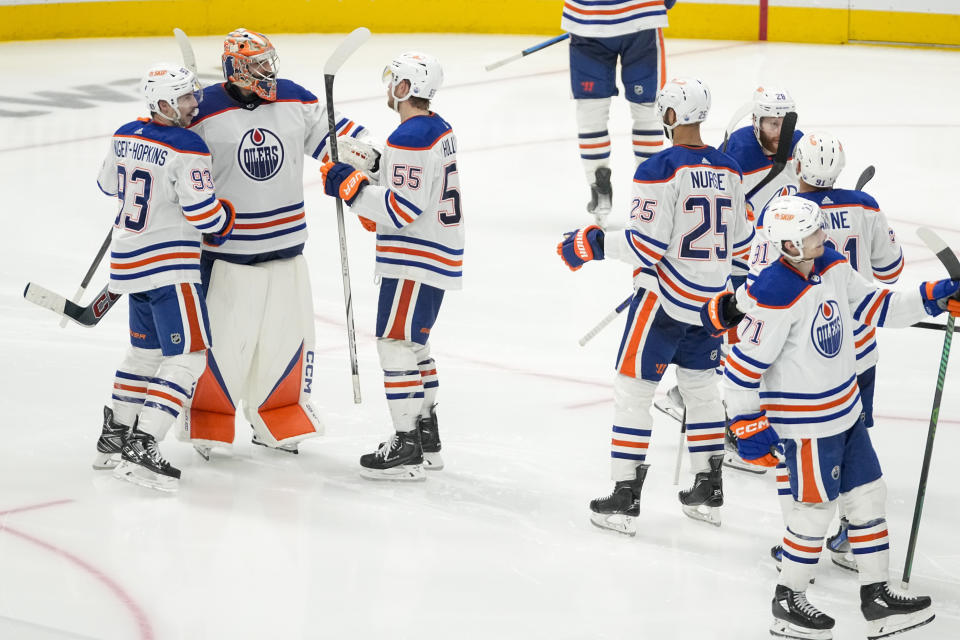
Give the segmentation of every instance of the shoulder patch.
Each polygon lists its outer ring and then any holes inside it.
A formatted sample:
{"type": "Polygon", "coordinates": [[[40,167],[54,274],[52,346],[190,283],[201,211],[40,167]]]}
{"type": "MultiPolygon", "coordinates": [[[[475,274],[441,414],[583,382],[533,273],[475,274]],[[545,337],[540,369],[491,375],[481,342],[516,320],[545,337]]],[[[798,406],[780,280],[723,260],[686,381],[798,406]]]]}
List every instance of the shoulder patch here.
{"type": "Polygon", "coordinates": [[[452,129],[448,123],[436,114],[422,116],[416,116],[405,121],[388,137],[387,144],[392,147],[419,150],[431,149],[437,141],[452,129]]]}
{"type": "Polygon", "coordinates": [[[761,271],[756,280],[749,287],[747,294],[756,301],[759,306],[771,308],[786,308],[791,306],[812,286],[801,276],[783,262],[782,257],[761,271]]]}

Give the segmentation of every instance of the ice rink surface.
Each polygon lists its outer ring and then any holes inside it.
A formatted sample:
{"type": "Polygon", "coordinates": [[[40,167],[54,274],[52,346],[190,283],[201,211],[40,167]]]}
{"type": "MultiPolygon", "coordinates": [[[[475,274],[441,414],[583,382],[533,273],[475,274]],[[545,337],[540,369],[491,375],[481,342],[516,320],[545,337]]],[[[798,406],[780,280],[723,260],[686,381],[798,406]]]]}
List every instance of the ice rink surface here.
{"type": "MultiPolygon", "coordinates": [[[[96,188],[95,175],[115,128],[143,114],[135,81],[152,62],[180,59],[174,38],[2,43],[6,82],[0,93],[0,216],[0,402],[3,442],[0,458],[0,639],[360,638],[741,639],[766,637],[776,572],[767,552],[783,533],[772,477],[727,471],[721,528],[688,519],[680,511],[673,474],[679,436],[675,421],[656,415],[638,536],[631,539],[590,526],[588,500],[607,494],[613,365],[622,320],[581,349],[576,340],[630,292],[630,268],[623,263],[597,263],[571,274],[554,253],[562,232],[588,223],[584,208],[588,193],[580,167],[564,43],[487,74],[481,66],[542,40],[542,36],[376,35],[345,66],[335,85],[338,108],[384,137],[398,122],[384,102],[380,71],[392,55],[411,48],[431,52],[443,61],[447,81],[433,106],[457,132],[467,237],[464,290],[447,296],[432,341],[441,379],[439,415],[447,468],[416,484],[375,483],[358,477],[358,459],[390,432],[374,340],[373,240],[348,213],[349,247],[364,403],[352,404],[333,201],[322,194],[315,162],[306,162],[306,199],[311,236],[306,248],[316,303],[318,364],[314,396],[326,424],[326,435],[302,444],[299,457],[252,447],[244,424],[234,448],[205,463],[189,446],[168,437],[161,449],[184,472],[179,493],[169,497],[90,470],[112,374],[126,349],[126,305],[121,303],[96,329],[59,328],[56,316],[22,300],[28,280],[72,295],[114,217],[115,205],[96,188]]],[[[943,269],[914,235],[918,224],[931,226],[960,248],[954,170],[960,133],[960,54],[946,50],[668,40],[668,73],[697,75],[712,87],[714,101],[704,138],[716,145],[729,118],[760,82],[785,85],[797,99],[800,129],[828,129],[844,141],[848,166],[839,183],[849,187],[869,163],[878,175],[869,186],[903,241],[907,265],[900,287],[943,276],[943,269]]],[[[914,329],[882,331],[874,440],[886,473],[894,583],[903,566],[943,334],[914,329]]],[[[948,375],[911,590],[933,596],[938,619],[904,639],[960,638],[960,563],[955,455],[960,448],[960,370],[955,361],[948,375]]],[[[864,638],[856,578],[824,559],[809,599],[837,619],[836,639],[864,638]]],[[[281,73],[322,95],[322,65],[342,36],[276,35],[281,73]]],[[[617,100],[611,125],[615,213],[625,221],[633,167],[627,106],[617,100]]],[[[206,37],[194,41],[206,81],[218,81],[220,38],[206,37]]],[[[107,276],[102,268],[90,288],[99,290],[107,276]]]]}

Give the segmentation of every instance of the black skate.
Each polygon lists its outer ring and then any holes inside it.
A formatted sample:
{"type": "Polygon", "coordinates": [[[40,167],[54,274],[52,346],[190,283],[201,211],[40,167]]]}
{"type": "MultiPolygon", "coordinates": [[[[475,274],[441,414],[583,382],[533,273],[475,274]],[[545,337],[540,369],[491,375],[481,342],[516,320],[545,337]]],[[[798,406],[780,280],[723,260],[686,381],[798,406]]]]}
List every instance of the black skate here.
{"type": "Polygon", "coordinates": [[[765,474],[768,468],[758,465],[752,464],[746,461],[739,455],[738,446],[738,440],[735,434],[731,431],[728,423],[725,430],[725,449],[724,466],[738,470],[759,475],[765,474]]]}
{"type": "Polygon", "coordinates": [[[123,437],[129,427],[114,422],[112,409],[104,405],[102,432],[96,444],[97,455],[92,465],[95,470],[106,470],[115,468],[120,462],[123,437]]]}
{"type": "Polygon", "coordinates": [[[418,431],[415,429],[408,432],[398,432],[381,445],[376,452],[363,455],[360,460],[361,468],[361,476],[369,479],[382,480],[394,480],[413,481],[425,479],[423,468],[423,454],[418,431]]]}
{"type": "Polygon", "coordinates": [[[114,471],[114,476],[147,487],[163,491],[177,491],[181,472],[164,459],[160,453],[155,438],[151,435],[140,430],[135,425],[124,437],[121,454],[122,460],[120,464],[114,471]]]}
{"type": "Polygon", "coordinates": [[[806,599],[805,591],[794,591],[782,585],[777,585],[772,605],[774,620],[770,628],[770,634],[777,637],[805,640],[832,640],[832,630],[835,624],[834,619],[821,612],[806,599]]]}
{"type": "Polygon", "coordinates": [[[603,227],[606,218],[609,214],[612,208],[612,188],[610,179],[611,175],[611,169],[604,167],[600,167],[595,170],[595,179],[594,183],[590,185],[591,191],[591,199],[586,207],[588,212],[594,215],[599,226],[603,227]]]}
{"type": "Polygon", "coordinates": [[[857,571],[856,561],[848,539],[848,530],[849,524],[846,518],[841,518],[840,527],[838,531],[835,535],[828,538],[827,544],[833,563],[838,566],[853,571],[857,571]]]}
{"type": "Polygon", "coordinates": [[[654,400],[654,407],[663,413],[674,419],[680,423],[684,423],[685,407],[683,399],[678,387],[675,385],[669,389],[663,398],[654,400]]]}
{"type": "Polygon", "coordinates": [[[860,586],[861,611],[867,622],[867,635],[869,640],[875,640],[904,632],[930,623],[936,616],[931,608],[931,598],[927,596],[912,597],[898,594],[890,590],[888,583],[883,582],[860,586]]]}
{"type": "Polygon", "coordinates": [[[595,499],[590,502],[591,516],[591,522],[596,526],[613,530],[631,536],[636,535],[636,525],[635,520],[640,510],[640,497],[643,483],[650,464],[642,464],[637,467],[635,479],[616,482],[613,492],[604,498],[595,499]]]}
{"type": "MultiPolygon", "coordinates": [[[[251,440],[252,444],[277,451],[295,454],[299,454],[298,443],[288,443],[276,445],[272,445],[263,440],[255,430],[251,440]]],[[[204,458],[209,460],[209,454],[204,458]]]]}
{"type": "Polygon", "coordinates": [[[425,470],[441,470],[444,466],[444,462],[440,454],[441,448],[441,443],[438,430],[438,422],[436,414],[436,403],[430,409],[430,414],[428,418],[418,417],[417,429],[420,433],[421,444],[423,453],[424,463],[425,470]]]}
{"type": "Polygon", "coordinates": [[[723,505],[722,467],[724,455],[714,455],[709,458],[710,472],[697,472],[692,488],[680,491],[678,495],[684,513],[694,519],[701,520],[717,526],[721,524],[720,514],[718,508],[723,505]]]}

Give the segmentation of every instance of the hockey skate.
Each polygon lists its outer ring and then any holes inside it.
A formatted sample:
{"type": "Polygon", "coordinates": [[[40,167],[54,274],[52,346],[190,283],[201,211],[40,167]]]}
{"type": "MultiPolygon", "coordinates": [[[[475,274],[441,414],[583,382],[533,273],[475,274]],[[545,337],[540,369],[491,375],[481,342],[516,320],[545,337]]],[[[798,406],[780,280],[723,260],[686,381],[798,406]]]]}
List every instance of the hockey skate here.
{"type": "Polygon", "coordinates": [[[254,430],[251,443],[255,445],[267,448],[272,450],[295,454],[299,454],[298,443],[289,443],[277,445],[272,445],[267,443],[261,439],[258,433],[254,430]]]}
{"type": "Polygon", "coordinates": [[[414,430],[407,432],[397,432],[381,445],[379,449],[375,452],[363,455],[360,460],[361,468],[360,474],[365,478],[376,480],[386,480],[417,481],[425,479],[423,467],[423,453],[418,430],[414,430]]]}
{"type": "Polygon", "coordinates": [[[719,527],[721,522],[719,507],[723,505],[722,470],[724,455],[714,455],[709,458],[710,472],[698,472],[695,477],[694,484],[690,489],[679,492],[678,496],[681,503],[683,512],[691,518],[704,521],[719,527]]]}
{"type": "Polygon", "coordinates": [[[842,568],[853,571],[857,571],[857,564],[848,539],[848,528],[849,524],[846,518],[841,518],[840,527],[837,533],[829,538],[826,545],[830,552],[831,558],[834,564],[842,568]]]}
{"type": "Polygon", "coordinates": [[[595,180],[590,186],[591,192],[591,200],[586,206],[588,213],[593,214],[596,220],[596,224],[601,227],[605,227],[605,221],[612,208],[612,188],[610,179],[611,175],[611,170],[606,167],[600,167],[595,170],[594,176],[595,180]]]}
{"type": "Polygon", "coordinates": [[[867,622],[867,640],[876,640],[907,631],[927,624],[934,619],[935,615],[931,608],[931,598],[927,596],[914,597],[898,594],[890,590],[888,583],[879,582],[860,586],[861,611],[867,622]]]}
{"type": "Polygon", "coordinates": [[[121,454],[122,460],[114,471],[114,476],[142,486],[168,492],[177,491],[181,472],[164,459],[160,454],[155,437],[134,427],[124,437],[121,454]]]}
{"type": "Polygon", "coordinates": [[[724,466],[738,470],[759,475],[765,474],[768,468],[758,465],[752,464],[744,460],[739,454],[737,440],[737,436],[731,432],[728,423],[725,430],[725,440],[724,444],[725,448],[724,462],[724,466]]]}
{"type": "Polygon", "coordinates": [[[97,454],[92,465],[95,470],[107,470],[115,468],[120,463],[123,437],[129,427],[114,422],[112,409],[104,405],[102,432],[96,444],[97,454]]]}
{"type": "Polygon", "coordinates": [[[654,407],[663,413],[682,423],[684,419],[685,408],[683,399],[678,387],[675,385],[668,390],[664,398],[659,398],[654,401],[654,407]]]}
{"type": "Polygon", "coordinates": [[[438,423],[436,413],[436,404],[430,408],[430,414],[428,418],[420,417],[418,419],[417,426],[420,436],[424,462],[424,468],[427,470],[442,470],[444,466],[444,462],[440,453],[441,449],[441,443],[438,430],[438,423]]]}
{"type": "Polygon", "coordinates": [[[640,497],[643,483],[649,467],[648,463],[637,466],[635,479],[616,482],[613,492],[604,498],[595,499],[590,502],[591,516],[591,522],[596,526],[632,536],[636,536],[636,525],[635,520],[639,513],[640,497]]]}
{"type": "Polygon", "coordinates": [[[777,637],[805,640],[831,640],[833,636],[831,631],[835,624],[835,620],[817,609],[806,598],[805,591],[794,591],[782,585],[777,585],[772,605],[774,620],[770,628],[770,634],[777,637]]]}

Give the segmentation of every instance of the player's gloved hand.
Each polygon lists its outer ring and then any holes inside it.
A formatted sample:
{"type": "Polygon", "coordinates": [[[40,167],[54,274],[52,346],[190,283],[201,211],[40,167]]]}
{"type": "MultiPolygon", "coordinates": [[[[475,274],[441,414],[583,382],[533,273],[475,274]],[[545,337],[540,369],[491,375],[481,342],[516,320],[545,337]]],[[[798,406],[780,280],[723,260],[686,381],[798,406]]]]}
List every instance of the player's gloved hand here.
{"type": "Polygon", "coordinates": [[[359,221],[364,229],[370,232],[376,232],[377,228],[377,223],[374,221],[369,219],[362,216],[358,216],[359,221]]]}
{"type": "Polygon", "coordinates": [[[226,214],[226,221],[219,231],[202,234],[203,243],[209,246],[220,246],[228,240],[233,231],[236,217],[235,208],[229,200],[221,199],[219,201],[226,214]]]}
{"type": "Polygon", "coordinates": [[[323,181],[325,193],[328,195],[341,198],[349,207],[352,203],[369,181],[366,175],[349,164],[341,162],[336,163],[328,162],[321,166],[320,171],[323,181]]]}
{"type": "Polygon", "coordinates": [[[764,412],[736,417],[730,426],[731,430],[738,439],[738,454],[746,461],[759,466],[775,467],[780,461],[772,452],[779,447],[780,439],[777,433],[770,425],[764,412]]]}
{"type": "Polygon", "coordinates": [[[952,280],[946,279],[944,280],[925,282],[920,284],[920,292],[924,307],[927,313],[932,316],[939,316],[945,309],[955,316],[960,316],[960,301],[957,297],[960,286],[960,280],[952,280]]]}
{"type": "Polygon", "coordinates": [[[709,330],[714,337],[718,337],[728,331],[737,327],[745,315],[737,308],[735,293],[727,291],[714,295],[700,310],[700,315],[703,326],[709,330]]]}
{"type": "Polygon", "coordinates": [[[557,246],[557,252],[565,264],[573,271],[578,270],[585,262],[604,259],[604,232],[598,225],[591,225],[585,228],[565,233],[563,239],[557,246]]]}
{"type": "Polygon", "coordinates": [[[361,140],[350,137],[338,137],[337,142],[340,160],[363,172],[369,177],[372,184],[379,184],[379,178],[381,151],[373,145],[361,140]]]}

